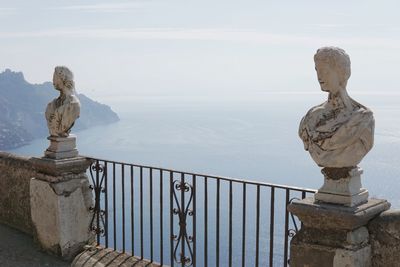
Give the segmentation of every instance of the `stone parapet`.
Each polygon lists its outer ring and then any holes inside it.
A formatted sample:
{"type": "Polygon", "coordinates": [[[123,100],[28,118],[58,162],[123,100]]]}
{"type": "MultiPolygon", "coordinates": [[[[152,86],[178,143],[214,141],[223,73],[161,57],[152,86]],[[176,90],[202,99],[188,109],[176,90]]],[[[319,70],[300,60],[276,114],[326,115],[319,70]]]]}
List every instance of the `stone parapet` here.
{"type": "Polygon", "coordinates": [[[400,210],[389,210],[382,213],[368,224],[368,229],[370,234],[370,238],[372,259],[372,267],[396,267],[400,265],[400,210]]]}
{"type": "Polygon", "coordinates": [[[29,234],[33,236],[44,250],[68,260],[72,260],[74,256],[82,250],[83,246],[93,241],[94,236],[90,231],[89,225],[93,215],[89,210],[93,205],[93,197],[86,172],[92,162],[84,157],[79,157],[58,160],[54,159],[21,157],[8,153],[0,152],[0,222],[29,234]]]}
{"type": "Polygon", "coordinates": [[[33,235],[33,228],[31,218],[29,186],[30,179],[36,175],[36,172],[33,168],[32,163],[28,157],[23,157],[4,152],[0,152],[0,223],[8,225],[30,235],[33,235]]]}
{"type": "Polygon", "coordinates": [[[355,207],[351,207],[317,202],[312,197],[298,201],[294,201],[288,206],[288,210],[299,218],[303,224],[302,228],[299,231],[292,239],[290,249],[290,267],[341,267],[345,266],[354,267],[371,267],[371,249],[370,236],[367,227],[369,221],[384,211],[390,208],[390,204],[386,200],[374,199],[369,199],[367,203],[355,207]]]}
{"type": "Polygon", "coordinates": [[[43,249],[53,254],[55,254],[67,260],[71,260],[82,250],[85,245],[94,241],[94,236],[90,230],[90,223],[93,214],[89,211],[93,205],[92,192],[89,187],[89,183],[86,171],[89,166],[91,161],[83,157],[77,157],[68,159],[60,159],[36,158],[32,159],[33,165],[37,171],[37,175],[32,178],[30,182],[31,215],[33,224],[35,228],[37,240],[43,249]]]}
{"type": "Polygon", "coordinates": [[[68,159],[57,160],[42,158],[33,158],[20,156],[5,152],[0,152],[0,222],[20,230],[30,235],[34,235],[34,230],[31,219],[30,186],[31,178],[35,177],[35,179],[49,182],[52,189],[57,194],[68,194],[84,183],[87,187],[87,177],[85,173],[91,161],[83,157],[79,157],[68,159]]]}

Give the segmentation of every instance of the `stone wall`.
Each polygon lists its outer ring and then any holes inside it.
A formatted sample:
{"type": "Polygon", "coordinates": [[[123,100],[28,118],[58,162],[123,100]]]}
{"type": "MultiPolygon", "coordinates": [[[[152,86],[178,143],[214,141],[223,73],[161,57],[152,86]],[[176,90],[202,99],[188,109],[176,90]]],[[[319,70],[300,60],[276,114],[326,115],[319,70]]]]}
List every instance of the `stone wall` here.
{"type": "Polygon", "coordinates": [[[58,160],[46,158],[33,158],[17,156],[9,153],[0,152],[0,224],[4,224],[33,236],[42,249],[48,252],[59,256],[66,260],[71,260],[82,251],[84,246],[94,241],[94,236],[90,226],[93,215],[90,209],[94,206],[92,191],[89,186],[89,182],[86,171],[92,161],[84,157],[76,157],[58,160]]]}
{"type": "Polygon", "coordinates": [[[18,156],[8,153],[0,152],[0,223],[5,224],[31,235],[33,235],[33,229],[31,217],[30,200],[30,181],[32,177],[35,177],[36,173],[33,168],[30,158],[18,156]]]}
{"type": "Polygon", "coordinates": [[[382,213],[376,218],[369,223],[368,227],[370,235],[370,240],[372,252],[372,267],[395,267],[400,266],[400,210],[389,210],[382,213]]]}

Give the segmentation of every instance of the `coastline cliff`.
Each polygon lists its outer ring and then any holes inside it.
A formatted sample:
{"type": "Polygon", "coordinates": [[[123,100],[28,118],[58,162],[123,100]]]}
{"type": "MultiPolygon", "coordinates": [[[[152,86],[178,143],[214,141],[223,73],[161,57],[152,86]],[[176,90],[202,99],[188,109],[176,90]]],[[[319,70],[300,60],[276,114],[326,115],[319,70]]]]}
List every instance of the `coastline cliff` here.
{"type": "MultiPolygon", "coordinates": [[[[0,150],[11,149],[28,144],[35,138],[45,138],[48,134],[44,112],[48,102],[57,97],[57,93],[51,82],[46,82],[42,84],[31,84],[26,81],[22,72],[15,72],[7,69],[0,74],[0,150]]],[[[89,128],[94,126],[107,124],[119,121],[118,115],[108,106],[95,101],[82,94],[78,94],[82,106],[80,118],[76,122],[73,130],[77,131],[89,128]]]]}

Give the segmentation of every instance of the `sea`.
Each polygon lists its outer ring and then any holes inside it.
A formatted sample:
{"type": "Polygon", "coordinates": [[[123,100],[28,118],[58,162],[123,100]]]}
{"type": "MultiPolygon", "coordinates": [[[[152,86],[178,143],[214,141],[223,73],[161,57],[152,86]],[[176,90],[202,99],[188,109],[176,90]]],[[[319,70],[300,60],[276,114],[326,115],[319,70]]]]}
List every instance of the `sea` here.
{"type": "MultiPolygon", "coordinates": [[[[322,185],[324,177],[305,149],[298,135],[299,122],[310,108],[325,101],[327,95],[323,93],[261,92],[256,95],[248,96],[145,96],[117,99],[109,103],[120,116],[120,122],[99,126],[77,132],[77,146],[81,155],[104,159],[199,173],[316,189],[322,185]]],[[[392,93],[359,93],[350,94],[354,99],[368,107],[374,112],[375,122],[375,135],[374,146],[359,165],[364,171],[362,175],[362,186],[368,189],[370,197],[387,199],[395,209],[400,207],[400,99],[400,94],[392,93]]],[[[25,146],[9,151],[20,155],[41,156],[48,145],[48,140],[42,137],[25,146]]],[[[261,247],[268,250],[268,243],[261,247]]],[[[255,260],[251,260],[249,265],[253,265],[255,260]]],[[[279,257],[276,266],[280,266],[279,257]]]]}

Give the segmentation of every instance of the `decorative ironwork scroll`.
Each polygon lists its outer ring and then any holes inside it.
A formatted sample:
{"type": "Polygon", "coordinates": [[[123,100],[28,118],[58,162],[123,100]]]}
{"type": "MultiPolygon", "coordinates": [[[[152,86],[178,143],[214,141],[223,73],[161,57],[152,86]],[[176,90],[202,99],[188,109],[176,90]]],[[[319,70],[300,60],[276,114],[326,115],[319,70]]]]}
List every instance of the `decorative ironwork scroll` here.
{"type": "Polygon", "coordinates": [[[194,235],[188,235],[187,230],[187,220],[188,216],[192,217],[194,215],[194,211],[189,208],[193,198],[194,193],[193,186],[182,180],[175,180],[172,185],[173,195],[176,204],[176,208],[172,210],[173,214],[178,216],[179,220],[179,235],[172,234],[171,238],[176,242],[173,252],[175,262],[187,266],[192,266],[194,261],[193,256],[193,250],[192,245],[194,241],[194,235]],[[184,200],[185,198],[185,194],[189,195],[188,201],[185,206],[184,200]],[[178,253],[178,248],[180,248],[179,256],[178,253]],[[178,198],[178,193],[180,197],[180,201],[178,198]],[[185,251],[189,251],[188,252],[187,256],[185,251]]]}
{"type": "MultiPolygon", "coordinates": [[[[289,228],[288,231],[288,236],[291,238],[298,233],[299,229],[297,225],[297,220],[295,218],[295,214],[294,216],[291,212],[289,213],[292,220],[293,225],[294,229],[293,228],[289,228]]],[[[293,200],[299,200],[301,199],[295,197],[289,200],[289,204],[292,203],[293,200]]]]}
{"type": "Polygon", "coordinates": [[[89,187],[92,191],[93,189],[95,198],[94,206],[90,207],[89,209],[93,214],[92,218],[90,223],[89,230],[97,235],[98,239],[101,236],[105,236],[105,221],[106,211],[103,209],[101,209],[101,193],[105,193],[106,189],[103,185],[105,179],[106,169],[106,165],[100,164],[98,160],[92,162],[89,169],[92,183],[89,187]]]}
{"type": "MultiPolygon", "coordinates": [[[[288,231],[288,237],[291,238],[292,238],[298,233],[299,229],[297,225],[297,221],[295,217],[295,215],[290,212],[289,213],[293,224],[294,230],[293,228],[289,228],[288,231]]],[[[293,200],[299,200],[301,199],[295,197],[289,200],[289,204],[293,202],[293,200]]],[[[287,264],[290,265],[290,258],[287,259],[287,264]]]]}

